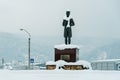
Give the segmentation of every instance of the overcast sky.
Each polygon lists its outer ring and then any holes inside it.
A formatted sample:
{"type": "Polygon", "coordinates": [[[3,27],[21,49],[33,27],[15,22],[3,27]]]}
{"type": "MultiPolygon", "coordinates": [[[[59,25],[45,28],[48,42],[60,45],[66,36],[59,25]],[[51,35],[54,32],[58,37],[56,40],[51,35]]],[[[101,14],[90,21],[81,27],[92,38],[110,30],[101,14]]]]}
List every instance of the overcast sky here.
{"type": "Polygon", "coordinates": [[[63,33],[62,20],[65,15],[65,11],[68,9],[71,10],[71,17],[73,17],[76,24],[73,28],[72,26],[74,36],[75,35],[84,36],[89,36],[89,37],[93,36],[116,37],[120,37],[119,35],[120,33],[120,0],[0,0],[0,32],[7,32],[16,34],[20,34],[22,33],[18,30],[21,28],[27,29],[32,35],[37,35],[37,36],[41,35],[43,36],[62,35],[63,33]]]}

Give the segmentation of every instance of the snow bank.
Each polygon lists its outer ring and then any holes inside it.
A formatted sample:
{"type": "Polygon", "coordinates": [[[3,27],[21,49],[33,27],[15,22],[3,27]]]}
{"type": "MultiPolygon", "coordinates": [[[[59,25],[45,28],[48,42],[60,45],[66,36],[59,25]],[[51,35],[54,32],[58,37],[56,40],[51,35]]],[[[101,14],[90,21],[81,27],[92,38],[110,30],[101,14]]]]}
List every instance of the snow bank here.
{"type": "Polygon", "coordinates": [[[93,71],[95,70],[87,71],[82,70],[84,71],[72,70],[0,70],[0,80],[120,80],[120,71],[93,71]]]}
{"type": "Polygon", "coordinates": [[[80,47],[76,45],[73,45],[69,44],[71,45],[62,44],[60,45],[55,45],[54,48],[61,50],[67,49],[71,49],[75,48],[79,49],[80,47]]]}

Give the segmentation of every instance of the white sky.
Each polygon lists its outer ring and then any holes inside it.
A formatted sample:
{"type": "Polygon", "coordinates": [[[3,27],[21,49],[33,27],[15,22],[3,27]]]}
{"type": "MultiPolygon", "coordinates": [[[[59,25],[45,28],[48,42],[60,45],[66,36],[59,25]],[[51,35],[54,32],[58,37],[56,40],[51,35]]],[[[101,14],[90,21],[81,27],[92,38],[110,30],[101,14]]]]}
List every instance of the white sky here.
{"type": "Polygon", "coordinates": [[[71,10],[71,15],[74,19],[76,24],[75,27],[71,28],[73,29],[73,33],[74,35],[87,36],[106,36],[111,37],[109,36],[119,37],[120,31],[120,0],[0,0],[0,32],[10,32],[17,34],[21,34],[21,31],[20,33],[19,28],[23,28],[28,30],[32,35],[40,35],[44,36],[45,35],[49,36],[54,35],[62,35],[63,33],[62,20],[65,15],[65,11],[68,9],[71,10]]]}

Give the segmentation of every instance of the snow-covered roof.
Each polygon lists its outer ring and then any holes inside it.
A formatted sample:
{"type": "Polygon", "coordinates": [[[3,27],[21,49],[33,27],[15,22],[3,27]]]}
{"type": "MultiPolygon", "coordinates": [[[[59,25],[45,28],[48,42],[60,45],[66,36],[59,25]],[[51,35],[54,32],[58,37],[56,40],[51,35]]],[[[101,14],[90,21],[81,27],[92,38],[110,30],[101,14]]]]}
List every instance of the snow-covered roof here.
{"type": "Polygon", "coordinates": [[[120,59],[106,59],[104,60],[97,60],[92,62],[113,62],[120,63],[120,59]]]}
{"type": "Polygon", "coordinates": [[[56,65],[56,62],[52,61],[48,61],[47,63],[46,61],[46,65],[56,65]]]}
{"type": "Polygon", "coordinates": [[[56,48],[60,50],[69,49],[75,48],[79,49],[80,47],[78,45],[74,45],[70,44],[69,45],[63,44],[59,45],[55,45],[54,48],[56,48]]]}
{"type": "Polygon", "coordinates": [[[68,62],[66,62],[63,60],[59,60],[55,62],[57,63],[55,64],[59,65],[63,65],[67,63],[68,62]]]}
{"type": "Polygon", "coordinates": [[[59,60],[55,62],[53,61],[49,61],[45,64],[48,65],[58,65],[59,63],[59,65],[68,63],[63,60],[59,60]]]}

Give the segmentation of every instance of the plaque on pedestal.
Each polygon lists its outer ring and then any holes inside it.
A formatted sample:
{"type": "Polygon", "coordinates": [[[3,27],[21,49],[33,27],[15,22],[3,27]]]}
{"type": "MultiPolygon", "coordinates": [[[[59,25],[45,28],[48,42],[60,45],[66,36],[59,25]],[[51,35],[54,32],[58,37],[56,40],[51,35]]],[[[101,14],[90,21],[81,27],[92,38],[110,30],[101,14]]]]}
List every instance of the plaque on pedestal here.
{"type": "Polygon", "coordinates": [[[55,48],[55,61],[62,60],[66,61],[67,62],[75,62],[79,60],[79,46],[75,45],[70,45],[72,44],[68,45],[62,44],[64,45],[56,45],[55,48]]]}

